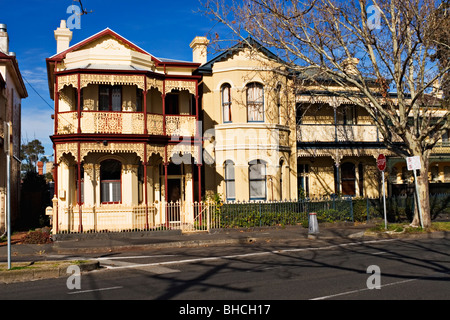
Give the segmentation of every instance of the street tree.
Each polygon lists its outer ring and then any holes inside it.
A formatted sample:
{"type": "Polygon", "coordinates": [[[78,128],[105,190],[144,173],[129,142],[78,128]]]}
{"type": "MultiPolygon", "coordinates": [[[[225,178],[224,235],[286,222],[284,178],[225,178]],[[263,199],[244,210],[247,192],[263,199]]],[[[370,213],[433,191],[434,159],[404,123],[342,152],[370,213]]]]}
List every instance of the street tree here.
{"type": "Polygon", "coordinates": [[[44,156],[45,152],[45,149],[42,144],[40,140],[35,139],[25,144],[22,144],[21,149],[21,159],[25,162],[22,166],[22,171],[31,172],[36,172],[36,166],[38,161],[48,162],[48,159],[44,156]]]}
{"type": "MultiPolygon", "coordinates": [[[[297,85],[301,86],[307,80],[308,84],[327,90],[329,83],[325,84],[317,79],[327,79],[343,90],[335,90],[335,94],[367,110],[382,135],[387,148],[401,157],[420,156],[422,166],[418,175],[418,186],[424,227],[429,227],[431,223],[429,196],[428,170],[432,149],[450,127],[448,104],[449,97],[440,93],[440,84],[448,78],[450,63],[448,58],[449,42],[448,32],[449,19],[444,2],[436,0],[311,0],[203,0],[204,12],[231,30],[237,40],[242,41],[251,38],[274,51],[298,79],[297,85]],[[356,94],[345,93],[349,87],[356,88],[356,94]]],[[[419,218],[416,213],[411,224],[419,226],[419,218]]],[[[223,37],[217,34],[211,40],[224,41],[223,37]]]]}

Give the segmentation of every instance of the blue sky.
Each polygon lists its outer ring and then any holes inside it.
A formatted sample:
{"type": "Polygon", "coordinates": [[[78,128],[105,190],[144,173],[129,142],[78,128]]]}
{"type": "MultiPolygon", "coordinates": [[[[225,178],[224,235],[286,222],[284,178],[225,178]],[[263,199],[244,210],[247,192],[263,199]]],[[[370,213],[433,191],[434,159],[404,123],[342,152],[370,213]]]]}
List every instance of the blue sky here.
{"type": "MultiPolygon", "coordinates": [[[[94,11],[86,15],[82,15],[80,29],[73,29],[72,45],[108,27],[155,56],[188,61],[192,60],[192,52],[189,45],[195,36],[205,36],[214,25],[210,18],[199,12],[200,4],[198,0],[173,0],[169,1],[135,0],[118,1],[82,0],[83,5],[87,11],[94,11]]],[[[67,13],[67,7],[73,4],[79,5],[78,1],[66,0],[35,0],[13,1],[0,0],[0,23],[7,24],[9,39],[9,50],[16,53],[21,72],[28,90],[28,98],[22,100],[22,143],[38,138],[43,143],[47,155],[53,154],[53,147],[49,137],[53,132],[53,121],[50,116],[53,112],[53,102],[50,98],[49,94],[45,59],[56,53],[56,43],[53,32],[59,25],[61,20],[67,20],[71,14],[67,13]]]]}

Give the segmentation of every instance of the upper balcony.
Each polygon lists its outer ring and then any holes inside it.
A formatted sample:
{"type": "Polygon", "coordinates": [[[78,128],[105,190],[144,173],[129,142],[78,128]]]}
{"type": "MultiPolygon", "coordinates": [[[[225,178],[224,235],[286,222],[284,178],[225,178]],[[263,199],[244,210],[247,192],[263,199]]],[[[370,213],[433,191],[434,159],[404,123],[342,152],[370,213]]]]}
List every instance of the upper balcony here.
{"type": "Polygon", "coordinates": [[[78,111],[69,111],[67,112],[61,112],[57,114],[57,135],[75,134],[79,133],[86,134],[145,134],[145,123],[147,123],[147,134],[160,136],[164,135],[171,136],[196,136],[196,115],[170,115],[154,114],[139,112],[115,112],[93,111],[81,111],[80,131],[78,131],[78,111]],[[164,134],[164,124],[166,131],[164,134]]]}
{"type": "Polygon", "coordinates": [[[55,105],[56,112],[55,119],[55,135],[86,134],[115,134],[167,136],[186,136],[193,137],[197,135],[197,118],[198,106],[195,97],[195,85],[193,88],[191,82],[173,81],[164,81],[147,78],[145,82],[140,82],[134,78],[128,83],[122,79],[120,84],[108,84],[104,77],[101,84],[91,80],[80,87],[79,82],[72,83],[69,76],[60,76],[59,89],[55,105]]]}
{"type": "Polygon", "coordinates": [[[383,142],[383,137],[378,132],[376,125],[344,125],[338,124],[334,125],[328,124],[301,124],[297,126],[297,142],[333,142],[344,143],[383,142]]]}

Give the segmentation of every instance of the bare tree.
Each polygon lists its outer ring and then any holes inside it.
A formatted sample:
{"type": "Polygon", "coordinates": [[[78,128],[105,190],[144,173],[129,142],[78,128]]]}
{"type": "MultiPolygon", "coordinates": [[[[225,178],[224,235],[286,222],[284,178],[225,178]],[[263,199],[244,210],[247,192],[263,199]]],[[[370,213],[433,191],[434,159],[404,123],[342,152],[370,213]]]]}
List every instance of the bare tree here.
{"type": "MultiPolygon", "coordinates": [[[[401,157],[420,156],[422,166],[418,178],[419,190],[424,227],[429,227],[431,223],[429,200],[428,170],[431,151],[446,130],[450,128],[448,104],[448,98],[439,94],[439,84],[449,76],[450,64],[447,55],[444,60],[440,54],[449,50],[448,33],[442,26],[449,25],[448,16],[442,2],[435,0],[315,0],[311,1],[285,0],[206,0],[203,4],[207,14],[230,28],[240,41],[245,41],[249,36],[272,50],[282,59],[294,75],[326,90],[327,86],[316,79],[325,77],[348,93],[349,86],[357,90],[352,95],[341,93],[342,97],[368,111],[383,137],[386,147],[401,157]]],[[[412,224],[419,225],[419,219],[416,214],[412,224]]]]}

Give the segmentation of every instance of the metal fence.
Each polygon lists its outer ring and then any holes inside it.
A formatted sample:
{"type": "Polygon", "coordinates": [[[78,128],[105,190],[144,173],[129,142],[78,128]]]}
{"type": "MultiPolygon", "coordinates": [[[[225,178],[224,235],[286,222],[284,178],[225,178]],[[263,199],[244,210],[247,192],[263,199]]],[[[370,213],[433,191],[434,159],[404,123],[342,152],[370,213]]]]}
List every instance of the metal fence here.
{"type": "MultiPolygon", "coordinates": [[[[310,199],[308,198],[294,201],[226,202],[214,202],[210,201],[190,203],[174,203],[156,202],[148,206],[142,205],[136,206],[108,205],[96,207],[62,207],[54,206],[52,210],[53,232],[58,233],[87,232],[114,232],[152,230],[180,230],[187,232],[208,231],[212,229],[229,228],[243,228],[284,225],[307,224],[310,213],[315,212],[319,223],[326,222],[348,221],[353,222],[366,222],[376,219],[383,219],[384,215],[382,200],[378,198],[331,197],[331,198],[310,199]],[[80,221],[79,211],[82,212],[80,221]]],[[[411,221],[414,211],[415,201],[413,196],[400,196],[386,198],[387,215],[389,222],[411,221]]],[[[450,195],[446,194],[430,195],[430,203],[432,218],[450,213],[450,195]]]]}

